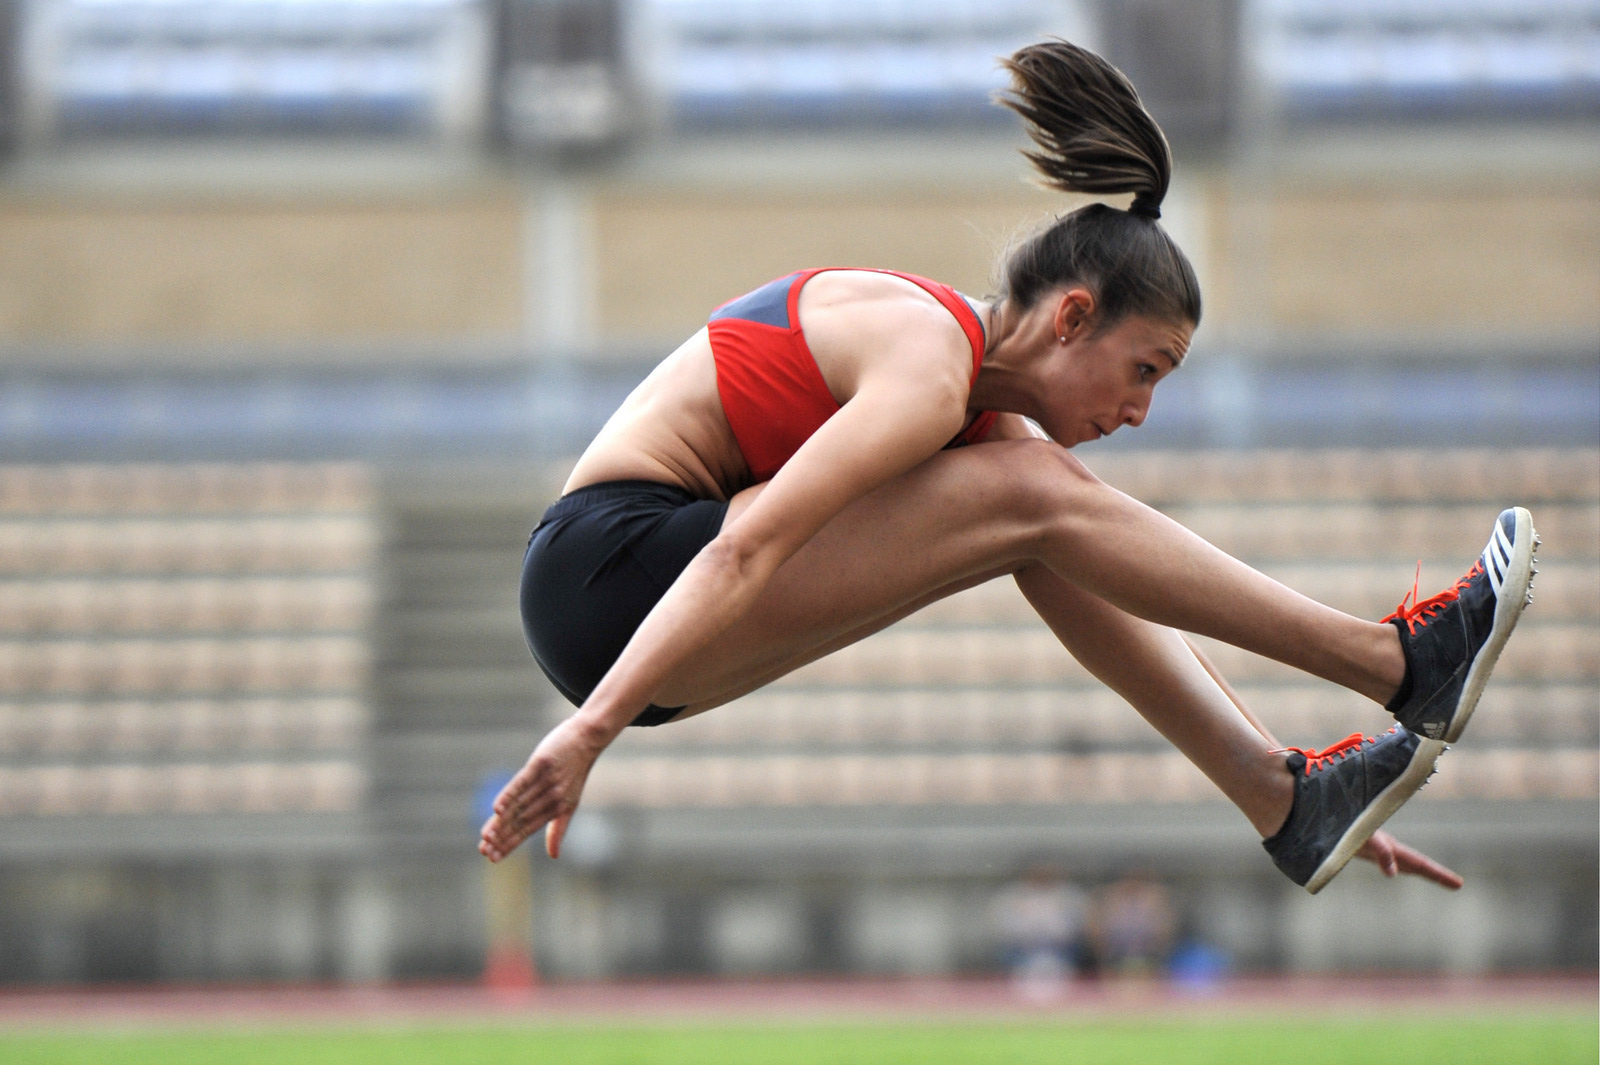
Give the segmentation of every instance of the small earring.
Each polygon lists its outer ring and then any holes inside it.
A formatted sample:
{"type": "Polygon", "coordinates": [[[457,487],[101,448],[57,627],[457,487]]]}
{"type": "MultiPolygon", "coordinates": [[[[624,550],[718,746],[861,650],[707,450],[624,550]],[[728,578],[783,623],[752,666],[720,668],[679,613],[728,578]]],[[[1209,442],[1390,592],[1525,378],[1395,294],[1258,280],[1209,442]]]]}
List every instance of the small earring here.
{"type": "Polygon", "coordinates": [[[1060,343],[1064,344],[1067,342],[1067,338],[1065,335],[1061,335],[1059,338],[1060,343]]]}

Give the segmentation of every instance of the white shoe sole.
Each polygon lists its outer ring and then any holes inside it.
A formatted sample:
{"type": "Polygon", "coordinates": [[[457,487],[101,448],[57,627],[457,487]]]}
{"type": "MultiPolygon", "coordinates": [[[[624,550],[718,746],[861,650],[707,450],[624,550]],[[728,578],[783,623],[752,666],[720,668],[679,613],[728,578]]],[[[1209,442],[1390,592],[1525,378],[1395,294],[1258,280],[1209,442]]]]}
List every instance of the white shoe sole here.
{"type": "Polygon", "coordinates": [[[1469,669],[1458,705],[1449,727],[1442,738],[1445,743],[1454,743],[1459,739],[1475,709],[1499,656],[1529,599],[1533,574],[1534,553],[1539,543],[1529,510],[1516,506],[1514,544],[1508,553],[1501,542],[1503,538],[1497,521],[1495,532],[1484,552],[1485,568],[1491,579],[1498,568],[1497,546],[1506,558],[1503,575],[1496,588],[1496,607],[1490,634],[1469,669]]]}

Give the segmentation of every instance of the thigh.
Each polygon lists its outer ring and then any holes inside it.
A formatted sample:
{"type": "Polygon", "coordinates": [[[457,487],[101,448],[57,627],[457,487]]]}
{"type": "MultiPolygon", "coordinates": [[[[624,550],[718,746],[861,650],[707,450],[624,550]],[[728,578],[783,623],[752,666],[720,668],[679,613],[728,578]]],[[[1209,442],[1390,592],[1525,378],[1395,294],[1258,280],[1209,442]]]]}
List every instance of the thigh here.
{"type": "MultiPolygon", "coordinates": [[[[749,691],[831,651],[854,642],[933,601],[1024,565],[1035,558],[1050,510],[1062,498],[1051,490],[1053,469],[1064,487],[1074,480],[1067,464],[1082,470],[1061,448],[1042,442],[1008,440],[939,453],[920,466],[848,505],[779,569],[747,615],[712,646],[677,671],[659,691],[657,703],[705,709],[749,691]]],[[[733,499],[725,523],[734,524],[760,486],[733,499]]]]}

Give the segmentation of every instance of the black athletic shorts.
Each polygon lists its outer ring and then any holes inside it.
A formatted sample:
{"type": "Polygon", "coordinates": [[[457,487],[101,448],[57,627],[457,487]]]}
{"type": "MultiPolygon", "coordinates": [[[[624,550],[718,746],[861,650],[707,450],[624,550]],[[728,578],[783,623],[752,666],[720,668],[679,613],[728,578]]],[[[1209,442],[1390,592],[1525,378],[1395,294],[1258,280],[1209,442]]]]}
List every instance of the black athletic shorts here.
{"type": "MultiPolygon", "coordinates": [[[[728,505],[724,502],[701,499],[680,488],[650,481],[613,481],[576,489],[551,505],[530,538],[522,570],[520,604],[525,636],[537,662],[555,687],[575,705],[580,705],[611,667],[638,626],[699,550],[718,534],[728,505]]],[[[683,708],[651,706],[636,718],[633,725],[657,725],[668,721],[683,708]]]]}

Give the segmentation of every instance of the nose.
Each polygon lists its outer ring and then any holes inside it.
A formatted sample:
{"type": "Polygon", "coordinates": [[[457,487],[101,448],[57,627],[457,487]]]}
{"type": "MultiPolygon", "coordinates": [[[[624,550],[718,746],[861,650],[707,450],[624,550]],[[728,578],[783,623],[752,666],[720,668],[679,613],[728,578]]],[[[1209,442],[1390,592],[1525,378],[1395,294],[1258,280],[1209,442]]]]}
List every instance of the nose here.
{"type": "Polygon", "coordinates": [[[1124,404],[1121,414],[1122,423],[1136,428],[1142,425],[1148,413],[1150,403],[1147,396],[1138,400],[1130,401],[1124,404]]]}

